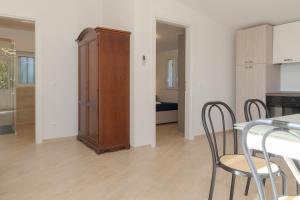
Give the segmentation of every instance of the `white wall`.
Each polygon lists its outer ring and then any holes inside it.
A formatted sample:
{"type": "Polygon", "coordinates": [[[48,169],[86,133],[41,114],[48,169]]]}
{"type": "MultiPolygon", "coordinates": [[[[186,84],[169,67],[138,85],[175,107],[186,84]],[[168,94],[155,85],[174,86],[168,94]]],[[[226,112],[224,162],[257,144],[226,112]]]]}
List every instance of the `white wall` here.
{"type": "MultiPolygon", "coordinates": [[[[159,98],[160,101],[178,103],[178,89],[168,89],[166,79],[167,81],[167,68],[168,62],[171,58],[176,60],[176,69],[178,66],[178,61],[177,63],[178,54],[178,50],[170,50],[172,51],[159,52],[157,53],[156,72],[156,94],[159,98]]],[[[178,70],[176,70],[176,74],[178,74],[178,70]]],[[[178,77],[177,75],[177,79],[178,81],[178,77]]]]}
{"type": "Polygon", "coordinates": [[[37,96],[38,102],[38,131],[42,133],[45,139],[77,135],[77,46],[74,41],[82,29],[89,26],[94,27],[100,24],[113,28],[128,30],[132,32],[131,53],[131,145],[137,146],[153,144],[153,135],[155,128],[155,65],[152,61],[155,56],[155,46],[153,40],[153,31],[155,27],[154,18],[167,19],[191,26],[191,49],[192,83],[186,86],[192,90],[192,101],[193,113],[192,130],[193,134],[203,133],[200,115],[203,103],[209,100],[221,99],[227,102],[233,107],[234,103],[234,86],[235,82],[234,73],[234,33],[231,29],[216,22],[177,2],[168,0],[107,0],[103,2],[99,0],[76,1],[72,0],[61,1],[57,0],[45,1],[32,0],[22,1],[13,0],[1,2],[0,15],[5,15],[35,19],[37,23],[36,31],[37,35],[36,49],[37,53],[37,72],[38,92],[37,96]],[[142,59],[142,55],[146,55],[146,63],[142,59]]]}
{"type": "Polygon", "coordinates": [[[300,65],[299,63],[295,63],[293,64],[283,64],[281,67],[281,91],[300,91],[300,65]]]}
{"type": "Polygon", "coordinates": [[[100,24],[102,19],[101,14],[102,5],[102,0],[89,0],[83,1],[75,0],[66,0],[62,1],[56,0],[49,0],[45,1],[33,0],[22,1],[14,0],[7,1],[1,0],[0,15],[6,16],[33,19],[37,21],[36,28],[36,55],[37,61],[37,105],[37,128],[42,137],[37,140],[73,136],[77,135],[77,79],[78,75],[77,70],[77,46],[75,40],[83,28],[90,26],[94,27],[100,24]]]}
{"type": "Polygon", "coordinates": [[[104,0],[103,3],[103,26],[105,26],[109,28],[113,28],[118,29],[125,30],[133,32],[134,26],[134,12],[135,4],[134,0],[104,0]]]}
{"type": "Polygon", "coordinates": [[[191,48],[191,66],[192,82],[186,86],[192,90],[192,115],[193,119],[191,132],[195,135],[203,133],[201,122],[201,110],[204,103],[211,100],[224,100],[232,107],[234,107],[235,101],[234,42],[234,30],[216,22],[175,1],[165,0],[131,0],[126,2],[119,0],[109,1],[105,2],[104,24],[110,25],[114,28],[125,28],[133,33],[132,38],[133,42],[132,51],[134,58],[132,65],[131,82],[132,97],[131,102],[132,107],[131,112],[131,144],[134,146],[153,144],[153,134],[155,130],[155,64],[153,62],[155,55],[155,46],[153,33],[155,29],[155,18],[186,24],[190,26],[191,48]],[[146,63],[141,59],[144,54],[147,59],[146,63]],[[118,15],[110,14],[112,13],[118,13],[118,15]]]}

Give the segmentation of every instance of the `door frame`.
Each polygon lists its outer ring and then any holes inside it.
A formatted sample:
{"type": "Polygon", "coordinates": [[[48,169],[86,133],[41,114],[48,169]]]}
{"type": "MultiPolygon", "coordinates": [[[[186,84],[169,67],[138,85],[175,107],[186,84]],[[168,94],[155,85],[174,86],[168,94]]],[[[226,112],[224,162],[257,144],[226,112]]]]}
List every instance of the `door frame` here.
{"type": "Polygon", "coordinates": [[[43,128],[43,107],[42,103],[43,98],[42,89],[42,68],[40,68],[41,58],[41,46],[39,30],[39,26],[40,22],[37,18],[28,17],[24,16],[19,16],[2,13],[0,13],[0,16],[3,17],[12,18],[20,20],[26,20],[33,21],[35,26],[35,32],[34,30],[35,38],[35,89],[35,143],[37,144],[41,144],[43,140],[43,136],[42,132],[43,128]]]}
{"type": "Polygon", "coordinates": [[[152,92],[154,109],[153,110],[153,120],[152,127],[153,125],[152,147],[156,147],[156,109],[155,111],[156,101],[155,97],[156,95],[156,53],[157,47],[156,49],[157,31],[156,26],[157,22],[159,22],[175,26],[184,28],[185,30],[185,85],[186,88],[185,93],[185,131],[184,136],[185,134],[185,139],[189,140],[193,140],[194,136],[192,130],[192,83],[192,69],[191,65],[192,61],[191,57],[192,53],[191,38],[191,34],[192,26],[188,24],[174,20],[159,17],[155,17],[152,24],[153,28],[152,39],[153,43],[152,44],[153,49],[152,54],[152,61],[154,70],[153,79],[153,90],[152,92]]]}

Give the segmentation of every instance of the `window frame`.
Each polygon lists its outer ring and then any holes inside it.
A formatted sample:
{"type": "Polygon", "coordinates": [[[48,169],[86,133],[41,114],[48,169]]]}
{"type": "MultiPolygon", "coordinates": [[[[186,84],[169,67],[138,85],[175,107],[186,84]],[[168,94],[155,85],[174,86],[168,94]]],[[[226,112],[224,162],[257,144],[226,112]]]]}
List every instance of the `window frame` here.
{"type": "Polygon", "coordinates": [[[178,84],[177,67],[177,60],[174,56],[174,58],[169,58],[167,59],[166,74],[166,89],[169,90],[178,90],[178,84]],[[172,61],[173,61],[173,70],[172,74],[173,78],[172,81],[173,85],[171,88],[169,85],[169,62],[172,61]]]}
{"type": "MultiPolygon", "coordinates": [[[[17,55],[17,59],[16,57],[17,61],[16,62],[18,63],[16,73],[16,85],[19,87],[34,87],[36,82],[36,64],[35,53],[31,52],[18,52],[17,55]],[[34,83],[32,84],[24,84],[20,82],[20,61],[21,57],[27,57],[27,59],[29,58],[33,58],[34,60],[34,83]]],[[[27,69],[28,71],[28,66],[27,69]]],[[[27,77],[28,79],[28,74],[27,77]]]]}

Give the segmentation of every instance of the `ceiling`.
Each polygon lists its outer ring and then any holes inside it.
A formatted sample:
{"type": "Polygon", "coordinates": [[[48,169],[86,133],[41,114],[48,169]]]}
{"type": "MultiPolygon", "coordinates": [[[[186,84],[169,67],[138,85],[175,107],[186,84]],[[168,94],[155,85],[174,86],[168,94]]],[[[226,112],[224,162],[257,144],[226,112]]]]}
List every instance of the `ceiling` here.
{"type": "Polygon", "coordinates": [[[185,29],[180,27],[174,26],[169,24],[158,22],[157,25],[157,51],[159,52],[173,50],[178,48],[178,36],[185,33],[185,29]]]}
{"type": "Polygon", "coordinates": [[[300,6],[300,0],[177,0],[193,8],[205,15],[215,20],[225,24],[234,28],[242,28],[255,25],[260,24],[266,23],[274,25],[300,20],[300,14],[299,10],[300,6]]]}
{"type": "Polygon", "coordinates": [[[33,21],[26,20],[14,19],[15,18],[0,17],[0,27],[6,28],[19,29],[23,30],[34,31],[35,27],[35,25],[33,21]]]}

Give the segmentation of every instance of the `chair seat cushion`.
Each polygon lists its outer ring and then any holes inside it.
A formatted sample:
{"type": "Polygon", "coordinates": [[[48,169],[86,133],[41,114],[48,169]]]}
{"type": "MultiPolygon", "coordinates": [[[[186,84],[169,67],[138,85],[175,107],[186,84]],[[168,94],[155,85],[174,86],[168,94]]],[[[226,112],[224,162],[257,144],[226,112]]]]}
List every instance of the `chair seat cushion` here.
{"type": "Polygon", "coordinates": [[[300,200],[300,196],[282,196],[284,197],[280,197],[279,200],[300,200]]]}
{"type": "MultiPolygon", "coordinates": [[[[246,159],[244,155],[225,155],[220,158],[220,163],[225,166],[231,169],[247,173],[251,173],[251,171],[248,164],[246,159]]],[[[268,174],[268,169],[266,163],[266,162],[264,159],[252,156],[252,160],[256,167],[258,173],[261,174],[268,174]]],[[[279,172],[279,168],[277,164],[271,163],[272,172],[277,173],[275,172],[279,172]]]]}

